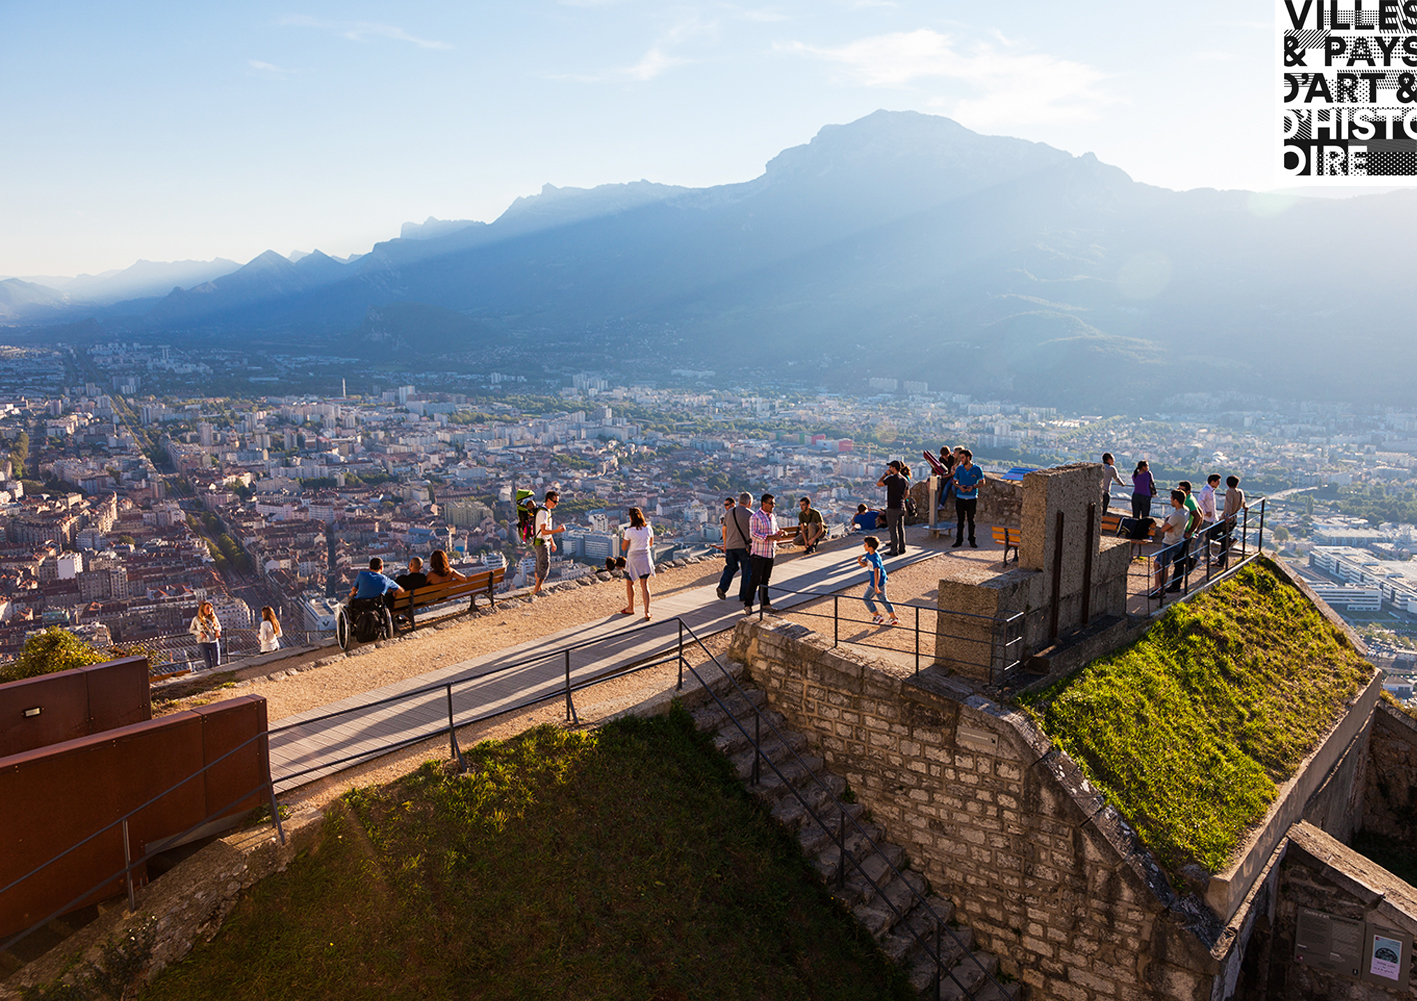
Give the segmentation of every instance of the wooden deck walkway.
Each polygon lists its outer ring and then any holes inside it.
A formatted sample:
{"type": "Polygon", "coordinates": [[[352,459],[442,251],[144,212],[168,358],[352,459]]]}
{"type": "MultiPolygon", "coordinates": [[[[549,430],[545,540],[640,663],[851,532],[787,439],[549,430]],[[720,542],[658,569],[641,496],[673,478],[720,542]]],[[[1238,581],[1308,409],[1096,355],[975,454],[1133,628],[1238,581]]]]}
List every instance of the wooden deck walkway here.
{"type": "MultiPolygon", "coordinates": [[[[278,791],[286,791],[387,752],[388,745],[405,740],[412,742],[447,733],[449,707],[446,687],[415,695],[420,690],[452,684],[452,711],[457,725],[564,692],[568,647],[584,644],[569,653],[572,684],[663,656],[677,649],[680,618],[701,638],[731,629],[744,615],[734,596],[718,601],[712,584],[653,599],[653,622],[617,615],[599,622],[585,623],[485,656],[455,664],[273,722],[270,743],[271,770],[278,791]]],[[[772,584],[797,590],[828,593],[860,582],[864,573],[856,564],[857,549],[828,551],[778,562],[772,584]]],[[[893,569],[938,555],[936,550],[916,546],[887,564],[893,569]]],[[[773,605],[781,610],[809,600],[811,596],[782,594],[774,596],[773,605]]],[[[533,606],[538,614],[555,615],[555,597],[550,595],[533,606]]]]}

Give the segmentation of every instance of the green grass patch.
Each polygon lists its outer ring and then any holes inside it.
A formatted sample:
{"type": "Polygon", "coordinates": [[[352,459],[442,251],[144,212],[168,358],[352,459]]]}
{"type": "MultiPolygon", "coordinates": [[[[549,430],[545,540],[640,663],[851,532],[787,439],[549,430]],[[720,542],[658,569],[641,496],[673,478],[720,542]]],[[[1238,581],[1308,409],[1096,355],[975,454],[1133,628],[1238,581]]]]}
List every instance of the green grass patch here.
{"type": "Polygon", "coordinates": [[[1261,560],[1192,600],[1175,605],[1136,644],[1096,661],[1054,686],[1021,700],[1051,739],[1077,761],[1096,786],[1134,824],[1142,839],[1172,871],[1192,861],[1213,872],[1221,870],[1248,827],[1264,816],[1279,783],[1288,778],[1373,670],[1300,591],[1261,560]]]}
{"type": "Polygon", "coordinates": [[[469,776],[458,777],[432,761],[401,781],[348,794],[349,815],[332,815],[318,849],[255,887],[214,940],[164,975],[142,996],[149,999],[337,999],[341,1001],[442,998],[861,999],[910,997],[909,987],[845,910],[835,904],[793,840],[754,804],[723,759],[680,709],[665,718],[623,720],[591,734],[540,727],[507,742],[485,742],[468,751],[469,776]]]}

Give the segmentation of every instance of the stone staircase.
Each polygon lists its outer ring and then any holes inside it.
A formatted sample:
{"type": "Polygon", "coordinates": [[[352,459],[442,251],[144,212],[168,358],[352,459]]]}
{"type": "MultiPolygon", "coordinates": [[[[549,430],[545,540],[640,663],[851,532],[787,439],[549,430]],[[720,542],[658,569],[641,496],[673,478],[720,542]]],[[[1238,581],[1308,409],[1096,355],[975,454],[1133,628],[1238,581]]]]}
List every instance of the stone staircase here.
{"type": "MultiPolygon", "coordinates": [[[[751,785],[755,754],[751,743],[715,701],[692,710],[697,728],[713,734],[714,743],[729,759],[748,788],[799,841],[835,897],[844,903],[876,940],[887,957],[903,968],[923,1001],[937,997],[935,987],[936,965],[921,941],[935,942],[937,918],[955,934],[940,929],[939,943],[952,976],[944,976],[937,996],[947,1001],[1021,1001],[1020,983],[1004,983],[1002,992],[987,980],[979,964],[997,977],[998,958],[976,950],[972,960],[964,950],[973,948],[973,934],[969,927],[951,924],[956,915],[952,902],[930,893],[926,879],[908,869],[904,849],[886,841],[882,827],[860,819],[865,809],[855,802],[839,808],[831,796],[840,797],[847,787],[844,779],[825,770],[824,760],[810,752],[806,736],[787,729],[783,715],[764,709],[761,731],[764,758],[775,762],[782,778],[763,760],[758,785],[751,785]],[[837,842],[845,810],[846,819],[846,877],[840,886],[842,858],[837,842]],[[832,830],[828,834],[789,788],[793,786],[832,830]]],[[[746,697],[735,692],[719,696],[750,734],[754,733],[755,710],[766,705],[763,691],[745,686],[746,697]]]]}

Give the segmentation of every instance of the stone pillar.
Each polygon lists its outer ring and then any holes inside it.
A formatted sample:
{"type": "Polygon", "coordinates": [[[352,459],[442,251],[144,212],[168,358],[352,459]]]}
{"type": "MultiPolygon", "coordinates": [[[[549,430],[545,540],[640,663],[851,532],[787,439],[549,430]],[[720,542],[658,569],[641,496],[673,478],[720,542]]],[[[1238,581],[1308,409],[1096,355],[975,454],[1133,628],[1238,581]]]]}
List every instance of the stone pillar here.
{"type": "Polygon", "coordinates": [[[962,572],[968,579],[939,580],[935,662],[959,675],[987,684],[1000,679],[1007,664],[1024,656],[1022,626],[1015,631],[1020,640],[1010,645],[1001,619],[1028,609],[1030,585],[1036,583],[1037,572],[1015,569],[1000,574],[992,569],[976,569],[972,564],[962,572]]]}
{"type": "MultiPolygon", "coordinates": [[[[1082,596],[1084,576],[1089,561],[1095,583],[1100,534],[1101,465],[1097,463],[1078,463],[1034,471],[1025,475],[1019,563],[1021,567],[1040,571],[1042,575],[1042,603],[1048,610],[1049,639],[1052,639],[1052,617],[1055,598],[1058,604],[1057,635],[1062,636],[1082,625],[1082,596]],[[1088,506],[1093,505],[1091,533],[1088,529],[1088,506]],[[1056,564],[1057,595],[1053,594],[1056,564]],[[1087,545],[1090,533],[1091,539],[1090,561],[1087,545]],[[1059,521],[1062,514],[1061,535],[1059,521]]],[[[1090,617],[1101,613],[1103,609],[1089,608],[1090,617]]]]}

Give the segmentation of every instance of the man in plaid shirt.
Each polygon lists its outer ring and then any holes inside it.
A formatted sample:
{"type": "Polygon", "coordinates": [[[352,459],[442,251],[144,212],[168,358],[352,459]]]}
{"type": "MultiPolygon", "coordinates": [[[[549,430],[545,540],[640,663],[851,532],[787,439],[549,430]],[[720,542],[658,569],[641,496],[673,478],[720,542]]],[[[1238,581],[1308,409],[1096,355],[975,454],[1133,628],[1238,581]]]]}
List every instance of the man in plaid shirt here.
{"type": "MultiPolygon", "coordinates": [[[[761,609],[767,612],[773,612],[770,600],[768,587],[775,558],[776,543],[787,539],[793,533],[780,529],[774,515],[775,500],[773,494],[763,494],[760,500],[760,509],[753,514],[750,523],[750,543],[753,586],[758,589],[761,609]]],[[[752,612],[752,588],[748,588],[744,605],[745,615],[752,612]]]]}

